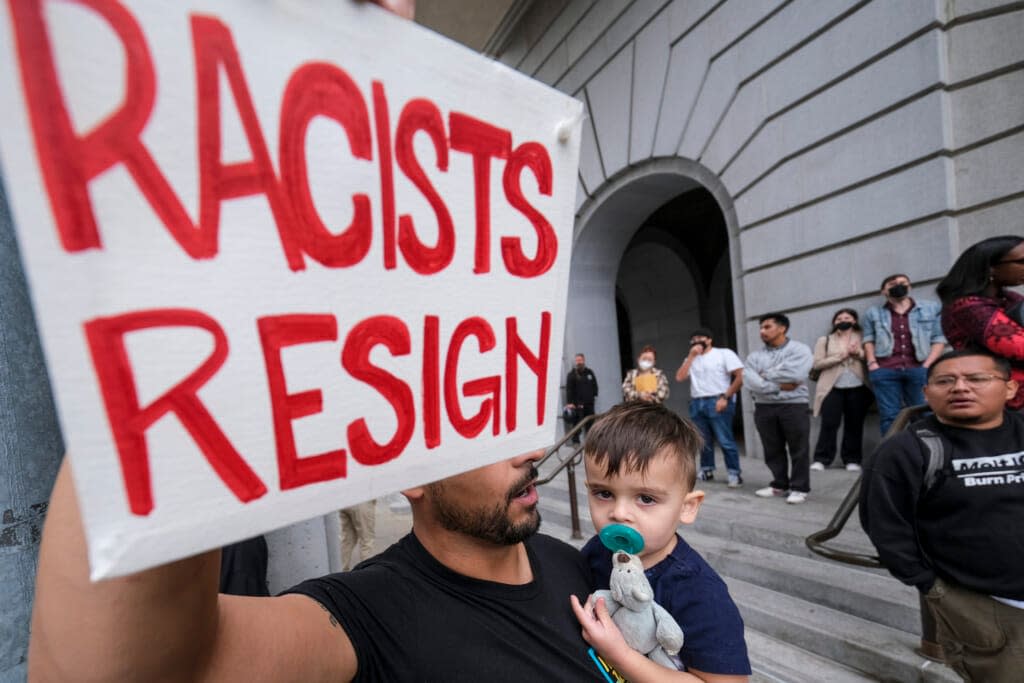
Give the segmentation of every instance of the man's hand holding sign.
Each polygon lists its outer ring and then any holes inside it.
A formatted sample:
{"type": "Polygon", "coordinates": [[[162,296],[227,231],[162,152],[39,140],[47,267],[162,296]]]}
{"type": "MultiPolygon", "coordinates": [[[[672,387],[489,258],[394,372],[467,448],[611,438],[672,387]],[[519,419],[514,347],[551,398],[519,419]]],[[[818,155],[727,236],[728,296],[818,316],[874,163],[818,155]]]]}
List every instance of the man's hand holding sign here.
{"type": "Polygon", "coordinates": [[[538,588],[538,612],[512,632],[485,636],[466,618],[450,633],[453,639],[495,638],[493,668],[565,680],[592,673],[564,598],[588,592],[586,574],[570,551],[538,537],[532,455],[496,462],[552,441],[559,366],[549,360],[562,346],[580,116],[579,103],[368,6],[342,2],[193,4],[9,0],[1,12],[0,147],[18,235],[74,472],[65,465],[56,483],[41,554],[29,673],[34,679],[335,680],[445,670],[444,619],[467,605],[436,605],[413,588],[423,576],[386,584],[393,593],[436,609],[399,620],[414,638],[435,635],[436,653],[415,648],[383,664],[375,654],[382,638],[362,618],[343,597],[386,594],[367,570],[350,585],[299,587],[300,594],[262,600],[216,597],[217,555],[210,548],[401,488],[412,501],[415,532],[387,556],[405,571],[437,563],[461,577],[538,588]],[[504,663],[511,653],[543,644],[567,655],[504,663]],[[95,580],[158,566],[126,578],[89,584],[87,563],[95,580]]]}

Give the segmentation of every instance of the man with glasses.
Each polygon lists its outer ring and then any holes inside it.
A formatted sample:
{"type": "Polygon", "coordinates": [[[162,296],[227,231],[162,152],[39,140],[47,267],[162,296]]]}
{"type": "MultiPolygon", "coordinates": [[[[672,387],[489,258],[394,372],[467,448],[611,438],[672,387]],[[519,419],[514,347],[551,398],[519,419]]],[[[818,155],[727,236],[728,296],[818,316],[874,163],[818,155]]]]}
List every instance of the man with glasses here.
{"type": "Polygon", "coordinates": [[[1006,360],[980,351],[965,350],[946,353],[929,367],[924,397],[934,413],[883,442],[865,465],[860,500],[861,523],[877,549],[881,560],[895,577],[921,591],[934,614],[946,662],[967,680],[996,682],[1018,680],[1024,667],[1024,496],[1024,415],[1004,409],[1017,389],[1006,360]]]}

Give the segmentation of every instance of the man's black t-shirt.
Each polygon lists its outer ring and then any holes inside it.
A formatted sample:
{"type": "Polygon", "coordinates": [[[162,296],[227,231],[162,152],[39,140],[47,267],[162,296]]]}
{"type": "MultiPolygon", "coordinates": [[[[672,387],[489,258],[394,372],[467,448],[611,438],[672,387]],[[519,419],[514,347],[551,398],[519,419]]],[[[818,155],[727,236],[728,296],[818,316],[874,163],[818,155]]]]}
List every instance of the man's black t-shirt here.
{"type": "Polygon", "coordinates": [[[537,534],[525,542],[534,577],[530,584],[514,586],[469,578],[452,571],[435,560],[411,533],[382,553],[359,565],[355,570],[306,581],[286,592],[305,594],[321,603],[342,624],[358,656],[357,681],[464,681],[477,683],[604,680],[590,656],[568,601],[571,593],[583,601],[589,592],[589,571],[579,553],[565,543],[537,534]]]}

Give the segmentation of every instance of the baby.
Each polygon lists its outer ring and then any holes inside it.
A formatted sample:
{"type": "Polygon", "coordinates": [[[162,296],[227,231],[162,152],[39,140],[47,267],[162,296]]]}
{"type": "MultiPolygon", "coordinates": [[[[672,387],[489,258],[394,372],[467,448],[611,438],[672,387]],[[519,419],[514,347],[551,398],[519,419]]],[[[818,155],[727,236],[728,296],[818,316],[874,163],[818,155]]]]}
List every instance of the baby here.
{"type": "MultiPolygon", "coordinates": [[[[639,555],[657,602],[673,616],[682,628],[686,638],[679,655],[681,671],[671,672],[628,646],[609,615],[603,600],[584,606],[574,597],[570,598],[586,639],[608,665],[631,682],[679,680],[719,682],[746,681],[751,672],[744,637],[743,622],[722,578],[676,532],[678,525],[694,523],[705,493],[693,490],[696,479],[696,454],[700,452],[701,438],[697,428],[662,405],[650,403],[622,403],[597,419],[586,438],[584,456],[591,518],[598,533],[609,524],[621,524],[638,531],[645,543],[639,555]]],[[[612,554],[595,535],[583,549],[596,589],[608,589],[612,554]]]]}

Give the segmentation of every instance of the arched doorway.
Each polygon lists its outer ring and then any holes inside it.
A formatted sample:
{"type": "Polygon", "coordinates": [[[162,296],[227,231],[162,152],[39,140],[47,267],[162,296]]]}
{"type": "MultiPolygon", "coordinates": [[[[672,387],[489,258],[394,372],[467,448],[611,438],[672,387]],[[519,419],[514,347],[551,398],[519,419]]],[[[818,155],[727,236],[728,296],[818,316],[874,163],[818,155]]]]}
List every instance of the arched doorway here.
{"type": "MultiPolygon", "coordinates": [[[[619,313],[620,357],[623,372],[632,366],[632,360],[645,344],[653,344],[658,351],[658,366],[671,376],[688,351],[688,340],[693,329],[704,326],[714,330],[717,345],[735,348],[735,322],[733,317],[727,233],[723,215],[713,195],[703,186],[686,191],[661,205],[639,225],[623,253],[616,280],[617,299],[620,303],[619,313]],[[623,312],[629,318],[628,329],[622,320],[623,312]],[[623,358],[622,347],[630,348],[630,354],[623,358]]],[[[681,414],[686,414],[689,396],[685,385],[674,385],[667,404],[681,414]]]]}
{"type": "MultiPolygon", "coordinates": [[[[620,384],[640,347],[649,342],[658,348],[658,365],[671,377],[686,354],[690,331],[700,325],[711,327],[720,338],[718,342],[745,356],[747,348],[743,323],[745,315],[738,271],[739,256],[736,222],[731,200],[718,179],[699,164],[680,158],[666,158],[633,167],[608,181],[580,210],[576,228],[570,281],[565,354],[567,367],[574,353],[584,352],[602,387],[596,407],[603,411],[621,399],[620,384]]],[[[689,398],[687,385],[673,383],[669,405],[685,416],[689,398]]],[[[753,433],[750,423],[744,433],[753,433]]]]}

